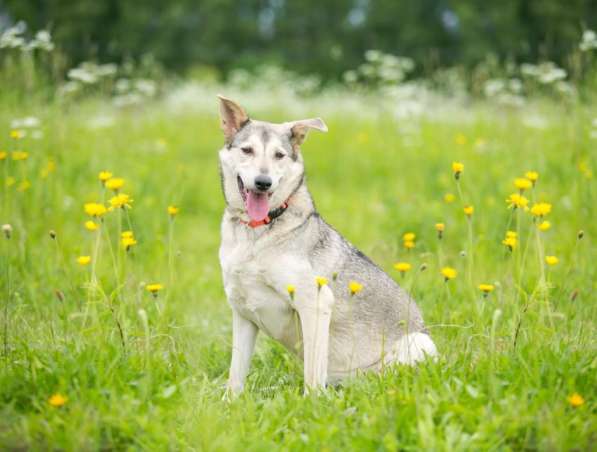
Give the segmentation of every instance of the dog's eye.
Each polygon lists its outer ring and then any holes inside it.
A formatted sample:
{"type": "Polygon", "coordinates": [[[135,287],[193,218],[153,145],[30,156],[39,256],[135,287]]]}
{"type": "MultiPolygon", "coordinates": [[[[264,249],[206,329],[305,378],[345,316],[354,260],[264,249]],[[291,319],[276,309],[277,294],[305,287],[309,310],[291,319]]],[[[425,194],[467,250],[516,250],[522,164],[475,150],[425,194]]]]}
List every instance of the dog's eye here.
{"type": "Polygon", "coordinates": [[[277,151],[274,156],[275,156],[276,159],[280,160],[284,158],[285,156],[285,154],[283,152],[277,151]]]}
{"type": "Polygon", "coordinates": [[[253,148],[249,147],[242,147],[241,150],[245,155],[252,155],[253,153],[253,148]]]}

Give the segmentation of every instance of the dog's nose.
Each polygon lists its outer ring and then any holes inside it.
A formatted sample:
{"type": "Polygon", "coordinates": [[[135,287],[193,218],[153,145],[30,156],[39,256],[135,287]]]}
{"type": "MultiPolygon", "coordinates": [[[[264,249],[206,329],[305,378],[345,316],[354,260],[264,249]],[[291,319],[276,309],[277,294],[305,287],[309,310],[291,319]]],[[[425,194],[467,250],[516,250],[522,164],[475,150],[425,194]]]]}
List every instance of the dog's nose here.
{"type": "Polygon", "coordinates": [[[260,175],[255,178],[255,185],[258,190],[263,191],[267,191],[272,185],[272,179],[268,176],[264,175],[260,175]]]}

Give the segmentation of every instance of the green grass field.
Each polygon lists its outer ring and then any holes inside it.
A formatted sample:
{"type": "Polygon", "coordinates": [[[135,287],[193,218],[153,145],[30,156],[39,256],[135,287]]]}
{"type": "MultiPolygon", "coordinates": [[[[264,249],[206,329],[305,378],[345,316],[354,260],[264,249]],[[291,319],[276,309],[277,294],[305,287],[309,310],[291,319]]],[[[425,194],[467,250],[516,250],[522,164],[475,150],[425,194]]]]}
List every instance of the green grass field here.
{"type": "MultiPolygon", "coordinates": [[[[390,367],[381,375],[364,375],[318,394],[303,396],[301,363],[270,339],[260,336],[245,394],[230,402],[222,401],[231,349],[231,314],[223,293],[218,260],[219,224],[224,205],[217,168],[217,152],[222,144],[215,97],[203,100],[213,104],[213,114],[168,111],[159,101],[124,111],[96,101],[73,106],[0,107],[0,149],[9,152],[0,163],[1,222],[12,225],[11,238],[1,237],[0,450],[91,450],[96,449],[211,450],[591,450],[597,439],[596,269],[595,252],[597,192],[593,173],[597,167],[596,141],[591,135],[594,110],[547,103],[510,111],[481,105],[426,119],[396,121],[382,112],[362,117],[349,113],[326,117],[329,134],[312,133],[303,147],[310,188],[322,216],[415,295],[442,357],[414,368],[390,367]],[[84,203],[108,201],[112,194],[97,179],[103,169],[125,179],[122,191],[133,198],[132,209],[108,211],[98,231],[86,231],[84,203]],[[517,190],[512,182],[530,170],[540,173],[536,186],[523,192],[530,206],[539,201],[552,203],[552,213],[534,222],[530,211],[508,209],[505,199],[517,190]],[[11,120],[31,115],[41,118],[43,138],[10,138],[11,120]],[[119,232],[131,229],[137,242],[127,253],[120,244],[119,232]],[[502,243],[508,230],[517,232],[517,245],[511,253],[502,243]],[[402,236],[409,231],[416,234],[415,249],[404,249],[402,236]],[[403,276],[392,267],[395,262],[409,262],[413,268],[403,276]],[[465,165],[457,185],[451,169],[454,160],[465,165]],[[458,274],[446,283],[439,270],[448,265],[458,274]],[[144,287],[151,282],[165,286],[155,298],[144,287]],[[477,285],[492,284],[495,288],[485,298],[477,285]],[[13,160],[13,150],[28,151],[26,160],[13,160]],[[442,241],[438,240],[435,223],[446,223],[442,241]],[[181,207],[173,221],[167,213],[168,205],[181,207]],[[470,220],[462,211],[468,203],[475,207],[470,220]],[[91,264],[79,265],[78,256],[92,256],[91,264]],[[546,265],[544,256],[557,256],[557,265],[546,265]],[[552,224],[545,232],[536,227],[545,219],[552,224]]],[[[259,111],[254,116],[269,120],[298,119],[287,113],[259,111]]]]}

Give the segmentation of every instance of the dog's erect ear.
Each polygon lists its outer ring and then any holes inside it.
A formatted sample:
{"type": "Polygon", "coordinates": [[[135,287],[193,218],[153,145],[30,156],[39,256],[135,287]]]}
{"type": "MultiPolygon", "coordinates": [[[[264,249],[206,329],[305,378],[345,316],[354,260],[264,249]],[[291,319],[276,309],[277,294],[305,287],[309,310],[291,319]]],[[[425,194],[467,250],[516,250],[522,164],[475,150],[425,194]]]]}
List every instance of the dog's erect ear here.
{"type": "Polygon", "coordinates": [[[224,133],[225,137],[227,143],[231,142],[234,136],[249,119],[249,118],[243,108],[233,101],[220,95],[218,95],[220,102],[220,110],[221,128],[224,133]]]}
{"type": "Polygon", "coordinates": [[[318,130],[322,132],[327,132],[328,128],[322,119],[318,118],[311,118],[313,119],[308,119],[290,122],[291,130],[291,141],[293,146],[297,147],[301,145],[304,141],[309,130],[312,129],[318,130]]]}

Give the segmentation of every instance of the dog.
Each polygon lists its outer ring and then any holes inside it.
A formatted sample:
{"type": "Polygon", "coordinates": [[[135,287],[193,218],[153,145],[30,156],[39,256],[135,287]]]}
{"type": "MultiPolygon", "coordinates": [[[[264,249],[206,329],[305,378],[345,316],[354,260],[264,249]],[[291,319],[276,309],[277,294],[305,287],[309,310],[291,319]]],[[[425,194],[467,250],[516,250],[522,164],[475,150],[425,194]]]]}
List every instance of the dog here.
{"type": "Polygon", "coordinates": [[[259,329],[303,359],[305,391],[310,391],[366,371],[378,371],[393,363],[412,364],[437,354],[436,347],[425,328],[421,313],[414,301],[396,282],[322,219],[317,212],[307,187],[301,146],[310,130],[327,132],[327,126],[320,118],[308,119],[277,124],[250,119],[243,108],[230,99],[218,95],[221,123],[225,144],[219,152],[221,183],[226,205],[221,226],[221,246],[219,252],[225,293],[232,310],[233,345],[227,392],[238,395],[243,389],[259,329]]]}

